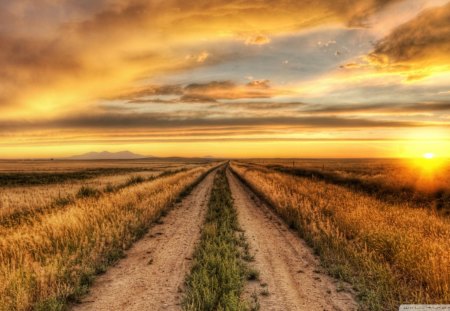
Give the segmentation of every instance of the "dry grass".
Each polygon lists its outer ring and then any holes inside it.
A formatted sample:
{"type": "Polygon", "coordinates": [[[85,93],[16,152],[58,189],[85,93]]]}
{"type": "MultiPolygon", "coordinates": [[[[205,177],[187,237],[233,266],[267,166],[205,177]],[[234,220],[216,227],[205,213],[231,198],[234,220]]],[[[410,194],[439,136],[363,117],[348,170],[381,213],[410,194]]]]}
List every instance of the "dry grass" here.
{"type": "Polygon", "coordinates": [[[389,203],[395,203],[408,204],[414,207],[424,207],[438,210],[442,215],[450,215],[450,181],[448,177],[450,173],[450,162],[445,159],[434,159],[430,160],[422,159],[292,159],[288,160],[274,159],[269,160],[255,160],[251,161],[256,165],[274,169],[301,177],[309,177],[325,181],[334,184],[344,186],[366,193],[389,203]]]}
{"type": "Polygon", "coordinates": [[[105,270],[107,266],[122,256],[123,250],[127,248],[146,231],[150,224],[190,185],[200,178],[210,167],[203,167],[181,172],[171,175],[163,176],[154,180],[133,185],[103,196],[82,198],[55,212],[46,214],[37,221],[22,224],[11,230],[3,231],[0,242],[0,310],[58,310],[63,308],[68,300],[75,300],[84,293],[95,275],[105,270]]]}
{"type": "Polygon", "coordinates": [[[48,160],[0,160],[0,173],[22,173],[67,172],[77,172],[83,170],[106,170],[110,169],[117,170],[125,170],[130,169],[139,170],[154,169],[158,170],[175,169],[183,167],[186,168],[191,168],[198,165],[202,165],[211,161],[203,159],[176,159],[151,158],[147,159],[125,160],[56,160],[52,161],[48,160]]]}
{"type": "Polygon", "coordinates": [[[417,159],[267,159],[263,160],[256,160],[250,161],[256,164],[260,164],[267,166],[279,165],[288,168],[298,168],[314,172],[321,172],[330,173],[346,179],[359,179],[369,183],[383,185],[400,189],[404,189],[409,188],[424,192],[428,192],[438,189],[450,189],[450,180],[448,176],[450,173],[450,164],[448,160],[444,159],[435,159],[431,160],[417,159]]]}
{"type": "Polygon", "coordinates": [[[321,258],[322,262],[331,274],[348,281],[359,291],[359,298],[364,309],[375,310],[397,310],[400,303],[450,303],[450,221],[446,218],[438,216],[425,209],[415,209],[386,203],[371,197],[344,187],[306,178],[296,177],[267,169],[233,164],[233,168],[251,187],[268,201],[292,228],[296,229],[305,240],[311,245],[321,258]]]}
{"type": "Polygon", "coordinates": [[[100,191],[109,187],[114,187],[125,183],[132,178],[136,176],[140,176],[144,178],[154,177],[160,173],[160,171],[146,171],[140,172],[98,177],[86,180],[70,181],[55,184],[38,186],[0,187],[0,224],[12,223],[16,222],[15,218],[20,217],[25,214],[29,215],[37,211],[42,211],[65,205],[64,203],[72,202],[76,197],[76,195],[82,187],[86,187],[99,190],[100,191]]]}

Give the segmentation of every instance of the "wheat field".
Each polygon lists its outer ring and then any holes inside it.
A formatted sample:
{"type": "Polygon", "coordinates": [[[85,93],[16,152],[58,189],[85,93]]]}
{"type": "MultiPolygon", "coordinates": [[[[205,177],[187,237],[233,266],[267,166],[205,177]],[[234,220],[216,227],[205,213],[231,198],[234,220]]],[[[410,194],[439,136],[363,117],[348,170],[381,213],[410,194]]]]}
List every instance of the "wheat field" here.
{"type": "Polygon", "coordinates": [[[0,243],[0,310],[36,310],[61,309],[69,299],[74,301],[84,293],[95,275],[105,270],[107,266],[121,257],[124,250],[143,234],[154,220],[191,185],[210,169],[210,165],[203,166],[162,175],[158,178],[130,185],[117,191],[97,196],[80,197],[61,209],[47,212],[35,219],[31,218],[17,226],[2,229],[0,243]]]}
{"type": "Polygon", "coordinates": [[[407,205],[386,203],[357,191],[318,180],[298,177],[261,167],[247,165],[240,163],[233,163],[232,168],[250,187],[267,200],[286,222],[301,235],[321,258],[322,263],[333,276],[351,283],[358,292],[358,297],[364,309],[377,310],[394,310],[401,303],[444,303],[450,301],[450,222],[448,218],[439,216],[429,209],[423,208],[412,208],[407,205]]]}

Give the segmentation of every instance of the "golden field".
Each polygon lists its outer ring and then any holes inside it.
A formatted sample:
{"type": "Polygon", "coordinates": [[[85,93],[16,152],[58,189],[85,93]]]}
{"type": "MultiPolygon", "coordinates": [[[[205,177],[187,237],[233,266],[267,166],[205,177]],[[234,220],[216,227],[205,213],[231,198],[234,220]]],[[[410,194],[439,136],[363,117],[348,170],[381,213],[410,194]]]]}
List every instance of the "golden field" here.
{"type": "Polygon", "coordinates": [[[111,192],[132,184],[152,179],[161,174],[197,167],[202,163],[190,161],[176,161],[126,160],[115,160],[101,161],[97,160],[83,161],[71,161],[25,160],[23,161],[0,161],[0,231],[5,227],[13,227],[23,222],[36,220],[37,216],[62,208],[81,197],[90,196],[96,196],[106,192],[111,192]]]}
{"type": "Polygon", "coordinates": [[[447,158],[433,158],[429,159],[423,158],[399,159],[263,159],[257,159],[246,161],[251,164],[260,165],[296,176],[312,178],[347,187],[365,193],[385,202],[409,205],[413,207],[430,208],[444,214],[450,215],[450,181],[448,177],[450,173],[450,164],[447,158]]]}
{"type": "Polygon", "coordinates": [[[3,173],[25,173],[48,172],[52,173],[59,172],[77,172],[81,170],[109,169],[136,170],[161,170],[174,169],[182,167],[189,168],[204,163],[204,160],[200,159],[192,159],[168,158],[167,160],[158,158],[149,158],[145,159],[119,160],[48,160],[44,159],[26,160],[4,160],[0,159],[0,172],[3,173]]]}
{"type": "MultiPolygon", "coordinates": [[[[343,290],[351,285],[361,310],[397,310],[400,303],[448,303],[450,299],[450,219],[443,209],[437,209],[438,203],[445,207],[447,188],[444,165],[430,168],[416,166],[424,163],[409,163],[391,160],[287,160],[266,159],[260,160],[232,161],[230,166],[233,172],[272,207],[299,236],[306,241],[320,259],[322,265],[330,275],[339,280],[337,286],[343,290]],[[424,172],[434,177],[434,183],[425,188],[424,172]]],[[[87,292],[95,277],[124,256],[124,252],[181,196],[219,163],[174,160],[173,162],[139,161],[116,161],[54,162],[24,162],[14,168],[0,165],[0,249],[0,310],[64,310],[73,302],[79,301],[87,292]]],[[[215,178],[213,190],[226,180],[221,170],[222,178],[215,178]]],[[[228,204],[230,208],[239,214],[239,207],[228,204]]],[[[231,194],[227,187],[227,200],[231,194]]]]}
{"type": "Polygon", "coordinates": [[[262,166],[234,162],[232,168],[249,186],[270,203],[276,211],[313,248],[330,274],[352,284],[357,291],[362,309],[373,310],[397,310],[400,303],[448,303],[450,299],[450,220],[427,208],[413,208],[408,204],[394,204],[385,202],[360,191],[313,178],[299,177],[269,169],[262,166]]]}
{"type": "Polygon", "coordinates": [[[26,215],[37,216],[33,214],[38,212],[42,213],[49,209],[55,209],[60,206],[63,207],[65,202],[72,202],[77,198],[77,194],[83,186],[100,191],[104,190],[108,187],[114,187],[123,184],[132,179],[139,178],[147,179],[158,175],[162,171],[138,171],[138,172],[98,177],[85,180],[77,180],[51,184],[31,186],[6,187],[0,188],[0,223],[5,225],[7,224],[11,225],[20,221],[18,220],[26,215]]]}
{"type": "MultiPolygon", "coordinates": [[[[86,290],[95,275],[105,270],[107,266],[122,256],[124,250],[143,234],[155,219],[191,185],[204,175],[213,165],[207,164],[200,167],[193,167],[134,183],[110,192],[103,192],[98,195],[79,196],[62,208],[45,210],[12,227],[3,227],[1,231],[0,252],[0,310],[35,310],[62,309],[68,300],[77,300],[86,290]]],[[[17,202],[22,203],[32,214],[33,204],[44,205],[49,202],[38,198],[46,196],[44,190],[38,191],[35,202],[33,202],[33,190],[15,189],[9,193],[10,198],[17,196],[17,202]]],[[[124,177],[103,177],[91,182],[101,188],[108,182],[122,182],[124,177]]],[[[58,185],[50,185],[49,197],[58,192],[58,185]]],[[[69,193],[71,186],[62,186],[64,193],[69,193]]]]}

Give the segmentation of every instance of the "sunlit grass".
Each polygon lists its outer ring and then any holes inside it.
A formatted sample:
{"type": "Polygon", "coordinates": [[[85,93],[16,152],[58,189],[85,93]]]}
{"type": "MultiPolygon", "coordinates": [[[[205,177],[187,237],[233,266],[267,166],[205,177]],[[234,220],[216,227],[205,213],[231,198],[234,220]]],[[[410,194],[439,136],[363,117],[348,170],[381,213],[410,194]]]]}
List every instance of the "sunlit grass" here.
{"type": "Polygon", "coordinates": [[[121,174],[109,176],[103,176],[86,180],[72,180],[48,185],[26,185],[11,187],[0,187],[0,234],[3,230],[2,226],[10,228],[19,224],[26,218],[30,221],[38,220],[37,215],[56,210],[65,206],[87,193],[83,190],[89,189],[93,192],[100,194],[101,191],[108,192],[122,188],[133,178],[139,176],[143,179],[150,179],[155,177],[159,172],[145,172],[133,173],[121,174]]]}
{"type": "Polygon", "coordinates": [[[255,165],[268,167],[302,177],[310,177],[363,192],[385,202],[394,203],[401,203],[405,206],[428,208],[437,208],[441,214],[450,214],[450,178],[450,160],[435,153],[433,159],[427,159],[422,156],[413,158],[395,159],[281,159],[251,160],[255,165]]]}
{"type": "Polygon", "coordinates": [[[413,208],[399,204],[389,204],[354,190],[309,178],[296,177],[262,168],[233,164],[234,170],[255,190],[269,202],[290,226],[298,231],[320,256],[323,264],[333,276],[349,281],[358,291],[358,296],[363,308],[370,310],[398,310],[399,303],[447,303],[450,299],[450,222],[448,218],[439,216],[427,209],[413,208]]]}
{"type": "Polygon", "coordinates": [[[416,181],[415,187],[420,190],[431,191],[438,190],[438,188],[442,188],[446,186],[440,181],[444,179],[448,180],[445,176],[446,172],[448,169],[448,159],[439,158],[436,154],[431,152],[427,152],[422,155],[422,157],[415,158],[410,161],[411,170],[414,172],[416,181]]]}
{"type": "MultiPolygon", "coordinates": [[[[183,171],[170,175],[166,175],[151,181],[131,184],[127,187],[103,196],[84,195],[67,205],[64,209],[43,215],[39,220],[21,224],[12,230],[4,232],[0,240],[0,310],[62,310],[68,300],[76,300],[85,293],[95,274],[105,271],[107,266],[121,257],[124,251],[138,238],[143,235],[152,222],[190,185],[196,182],[209,168],[205,167],[183,171]]],[[[90,194],[90,191],[82,191],[90,194]]]]}

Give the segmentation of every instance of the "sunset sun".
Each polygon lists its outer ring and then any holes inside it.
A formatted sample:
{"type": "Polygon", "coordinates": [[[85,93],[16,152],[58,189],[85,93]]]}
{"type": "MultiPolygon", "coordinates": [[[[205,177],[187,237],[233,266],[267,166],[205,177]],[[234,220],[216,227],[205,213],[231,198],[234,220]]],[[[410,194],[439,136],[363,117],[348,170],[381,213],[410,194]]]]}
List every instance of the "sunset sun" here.
{"type": "Polygon", "coordinates": [[[430,160],[434,158],[435,157],[434,153],[428,152],[423,154],[423,158],[430,160]]]}

